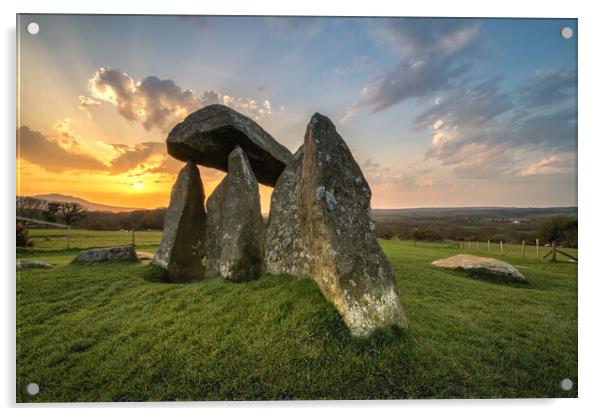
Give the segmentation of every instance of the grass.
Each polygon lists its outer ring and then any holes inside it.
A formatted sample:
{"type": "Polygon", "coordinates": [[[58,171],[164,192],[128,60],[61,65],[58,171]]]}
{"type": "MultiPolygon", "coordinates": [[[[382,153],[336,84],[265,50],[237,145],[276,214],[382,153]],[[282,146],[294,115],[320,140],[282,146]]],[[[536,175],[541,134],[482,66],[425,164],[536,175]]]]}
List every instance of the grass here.
{"type": "MultiPolygon", "coordinates": [[[[44,259],[59,266],[50,270],[19,270],[17,277],[17,402],[304,399],[483,398],[518,397],[577,397],[577,264],[567,262],[545,263],[529,258],[491,255],[517,264],[528,280],[527,284],[510,283],[494,278],[476,279],[458,272],[436,269],[429,265],[432,260],[464,252],[444,245],[391,241],[381,242],[395,270],[409,324],[408,330],[383,330],[366,339],[353,339],[335,310],[322,296],[312,280],[269,275],[251,283],[235,284],[219,279],[180,285],[160,282],[160,272],[147,263],[80,265],[70,263],[79,250],[63,250],[54,239],[33,230],[36,249],[18,255],[22,258],[44,259]],[[40,393],[32,398],[23,391],[29,381],[40,384],[40,393]],[[563,378],[571,378],[576,386],[567,393],[558,387],[563,378]]],[[[73,247],[112,245],[122,233],[85,232],[70,239],[73,247]]],[[[155,250],[160,234],[149,232],[135,235],[147,251],[155,250]]]]}

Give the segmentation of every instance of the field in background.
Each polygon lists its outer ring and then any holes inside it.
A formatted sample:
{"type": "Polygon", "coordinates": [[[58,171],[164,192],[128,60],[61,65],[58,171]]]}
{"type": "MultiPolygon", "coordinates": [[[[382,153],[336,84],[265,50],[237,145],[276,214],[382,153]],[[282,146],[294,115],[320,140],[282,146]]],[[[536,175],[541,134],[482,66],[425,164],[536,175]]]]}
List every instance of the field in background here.
{"type": "MultiPolygon", "coordinates": [[[[489,254],[517,265],[528,280],[527,284],[510,283],[494,278],[473,279],[458,272],[436,269],[429,264],[433,260],[465,252],[484,255],[473,250],[452,248],[449,244],[402,241],[380,241],[393,266],[409,323],[409,329],[381,331],[367,339],[352,339],[335,309],[323,298],[312,280],[267,275],[254,282],[239,285],[219,279],[184,285],[161,283],[158,271],[146,262],[136,264],[71,265],[79,249],[131,243],[131,234],[124,232],[71,231],[71,250],[65,250],[64,232],[53,230],[30,230],[35,245],[32,251],[18,253],[19,257],[43,259],[59,266],[51,270],[22,270],[17,272],[17,400],[21,402],[50,401],[238,400],[267,399],[361,399],[375,398],[577,397],[577,264],[568,262],[545,263],[530,257],[520,259],[520,246],[505,245],[506,255],[489,254]],[[38,382],[41,392],[33,398],[23,392],[28,382],[38,382]],[[567,393],[558,386],[563,378],[573,379],[576,387],[567,393]]],[[[136,241],[142,251],[155,251],[160,238],[160,232],[136,232],[136,241]]]]}

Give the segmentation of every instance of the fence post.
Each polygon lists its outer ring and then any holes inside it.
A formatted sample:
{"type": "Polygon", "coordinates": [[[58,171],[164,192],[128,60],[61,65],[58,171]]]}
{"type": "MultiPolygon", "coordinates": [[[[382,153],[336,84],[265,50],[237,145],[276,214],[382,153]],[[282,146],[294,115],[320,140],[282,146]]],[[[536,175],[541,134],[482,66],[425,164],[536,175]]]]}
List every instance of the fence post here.
{"type": "Polygon", "coordinates": [[[478,253],[479,250],[479,242],[477,239],[476,244],[476,249],[478,253]]]}
{"type": "Polygon", "coordinates": [[[521,252],[521,257],[524,258],[525,242],[525,240],[522,241],[521,252]]]}
{"type": "Polygon", "coordinates": [[[552,241],[552,256],[551,261],[556,261],[556,242],[554,241],[552,241]]]}
{"type": "Polygon", "coordinates": [[[500,249],[501,255],[504,255],[503,242],[504,241],[500,240],[500,249]]]}
{"type": "Polygon", "coordinates": [[[132,247],[133,246],[137,245],[135,243],[135,228],[133,223],[132,222],[131,229],[132,243],[132,247]]]}
{"type": "Polygon", "coordinates": [[[67,227],[67,233],[66,237],[67,249],[70,249],[70,228],[72,227],[68,226],[67,227]]]}
{"type": "Polygon", "coordinates": [[[490,254],[491,250],[490,245],[490,240],[487,240],[487,250],[490,254]]]}
{"type": "Polygon", "coordinates": [[[539,260],[540,258],[539,241],[539,239],[536,239],[536,256],[539,260]]]}
{"type": "Polygon", "coordinates": [[[471,240],[468,240],[468,248],[470,251],[471,247],[471,240]]]}

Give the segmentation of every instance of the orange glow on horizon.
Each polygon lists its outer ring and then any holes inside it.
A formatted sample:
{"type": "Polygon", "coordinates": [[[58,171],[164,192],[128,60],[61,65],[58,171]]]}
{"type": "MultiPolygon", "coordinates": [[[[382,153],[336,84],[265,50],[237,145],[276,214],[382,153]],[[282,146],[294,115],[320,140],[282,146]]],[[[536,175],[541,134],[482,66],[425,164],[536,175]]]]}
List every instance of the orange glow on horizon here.
{"type": "MultiPolygon", "coordinates": [[[[176,179],[177,174],[147,173],[140,174],[133,170],[120,174],[114,175],[103,172],[49,172],[38,166],[23,159],[18,159],[17,182],[17,195],[28,196],[47,194],[62,194],[82,198],[90,202],[128,208],[151,209],[168,206],[172,187],[176,179]]],[[[202,175],[203,185],[206,197],[209,197],[226,174],[218,171],[212,171],[210,175],[202,175]]],[[[260,185],[260,193],[262,212],[269,212],[269,208],[272,189],[266,186],[260,185]]]]}

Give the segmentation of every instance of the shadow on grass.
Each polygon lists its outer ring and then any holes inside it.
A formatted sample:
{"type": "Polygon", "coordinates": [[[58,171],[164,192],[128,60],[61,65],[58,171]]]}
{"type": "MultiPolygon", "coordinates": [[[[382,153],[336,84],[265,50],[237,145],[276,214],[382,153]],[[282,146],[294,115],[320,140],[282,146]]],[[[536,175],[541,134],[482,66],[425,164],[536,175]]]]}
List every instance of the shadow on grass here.
{"type": "Polygon", "coordinates": [[[534,289],[527,280],[521,281],[514,279],[510,278],[506,276],[493,273],[489,273],[481,271],[469,271],[455,270],[450,272],[457,276],[462,276],[469,279],[481,281],[497,285],[517,288],[520,289],[534,289]]]}
{"type": "Polygon", "coordinates": [[[167,271],[151,263],[145,266],[144,265],[144,270],[142,276],[144,280],[150,283],[165,284],[170,284],[167,279],[167,271]]]}

